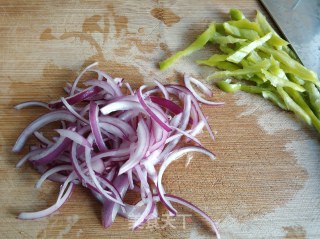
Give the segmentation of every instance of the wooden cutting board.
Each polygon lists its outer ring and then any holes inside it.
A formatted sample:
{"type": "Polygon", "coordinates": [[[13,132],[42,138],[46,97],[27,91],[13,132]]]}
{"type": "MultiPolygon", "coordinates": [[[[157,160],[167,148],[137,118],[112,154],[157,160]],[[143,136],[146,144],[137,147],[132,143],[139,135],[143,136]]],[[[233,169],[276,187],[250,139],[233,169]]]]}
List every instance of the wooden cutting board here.
{"type": "MultiPolygon", "coordinates": [[[[166,225],[166,212],[160,208],[159,225],[147,225],[142,229],[132,232],[128,221],[119,217],[111,228],[105,230],[101,225],[100,206],[88,192],[77,188],[70,199],[59,212],[47,218],[31,221],[22,221],[15,219],[19,212],[41,210],[54,203],[60,186],[48,181],[39,191],[33,187],[39,176],[28,164],[17,170],[14,165],[27,151],[27,146],[20,154],[12,154],[11,148],[20,132],[29,122],[45,111],[38,109],[16,111],[12,107],[20,101],[35,100],[51,101],[61,95],[66,81],[72,81],[83,67],[95,61],[100,61],[99,67],[114,76],[123,77],[136,86],[157,79],[163,82],[179,82],[183,73],[187,72],[203,80],[212,69],[195,66],[193,60],[208,57],[213,49],[200,52],[182,60],[166,72],[159,72],[157,63],[188,44],[213,21],[224,21],[228,19],[228,8],[235,7],[242,9],[249,19],[254,17],[256,9],[261,9],[261,5],[255,0],[237,1],[172,0],[168,1],[33,1],[10,1],[0,0],[0,191],[0,238],[199,238],[214,238],[205,221],[185,208],[176,206],[182,216],[166,225]]],[[[226,102],[222,107],[203,107],[217,136],[215,142],[211,142],[206,132],[200,138],[204,145],[217,154],[217,161],[212,161],[196,153],[189,166],[185,167],[185,158],[173,164],[165,175],[165,187],[167,191],[191,201],[200,207],[218,222],[223,238],[320,238],[320,148],[319,135],[289,113],[284,112],[261,98],[244,93],[226,94],[213,87],[215,94],[213,100],[226,102]]],[[[131,195],[128,200],[136,201],[136,195],[131,195]]]]}

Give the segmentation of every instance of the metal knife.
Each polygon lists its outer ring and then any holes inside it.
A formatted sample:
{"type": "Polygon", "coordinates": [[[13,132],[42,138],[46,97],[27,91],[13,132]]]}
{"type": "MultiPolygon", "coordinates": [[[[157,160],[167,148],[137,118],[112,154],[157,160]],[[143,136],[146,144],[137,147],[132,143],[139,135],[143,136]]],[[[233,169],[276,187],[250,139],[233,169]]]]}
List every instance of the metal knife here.
{"type": "Polygon", "coordinates": [[[320,76],[320,0],[260,0],[271,16],[285,37],[289,42],[303,64],[307,67],[314,71],[320,76]]]}

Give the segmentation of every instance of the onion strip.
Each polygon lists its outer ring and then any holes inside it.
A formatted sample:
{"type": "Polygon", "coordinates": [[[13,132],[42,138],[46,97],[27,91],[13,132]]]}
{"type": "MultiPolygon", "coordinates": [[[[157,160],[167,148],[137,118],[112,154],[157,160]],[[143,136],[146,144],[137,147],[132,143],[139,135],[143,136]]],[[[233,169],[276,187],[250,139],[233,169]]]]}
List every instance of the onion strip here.
{"type": "Polygon", "coordinates": [[[213,133],[200,107],[199,102],[214,105],[221,104],[206,100],[195,91],[192,84],[196,85],[205,95],[211,96],[212,92],[201,82],[189,76],[185,76],[185,86],[175,85],[166,85],[156,81],[154,86],[143,85],[136,90],[132,89],[129,83],[120,78],[113,78],[103,71],[90,69],[96,65],[96,62],[83,70],[72,84],[67,84],[65,90],[70,95],[48,103],[34,101],[18,104],[15,108],[20,109],[31,106],[41,106],[50,108],[50,112],[41,116],[24,129],[13,147],[14,152],[20,152],[28,138],[33,134],[39,142],[31,147],[29,152],[17,162],[17,168],[29,160],[41,175],[35,186],[39,189],[46,179],[61,183],[60,191],[55,204],[44,210],[36,212],[23,212],[17,218],[28,220],[40,218],[51,214],[57,210],[66,202],[75,186],[87,188],[91,191],[95,199],[102,203],[102,223],[105,228],[110,227],[118,215],[135,220],[132,228],[136,229],[152,219],[158,217],[157,203],[161,202],[168,210],[170,215],[178,213],[171,203],[179,203],[202,215],[210,224],[213,230],[220,239],[215,223],[202,211],[194,205],[178,197],[166,194],[162,180],[163,175],[170,164],[187,153],[196,152],[202,153],[214,159],[214,154],[201,146],[200,140],[196,137],[206,126],[213,139],[213,133]],[[60,122],[60,127],[55,130],[59,135],[51,138],[43,135],[41,128],[55,121],[60,122]],[[129,191],[139,192],[140,200],[135,206],[123,202],[124,198],[129,191]],[[98,73],[98,78],[83,82],[86,88],[81,88],[78,84],[83,75],[89,70],[98,73]]]}

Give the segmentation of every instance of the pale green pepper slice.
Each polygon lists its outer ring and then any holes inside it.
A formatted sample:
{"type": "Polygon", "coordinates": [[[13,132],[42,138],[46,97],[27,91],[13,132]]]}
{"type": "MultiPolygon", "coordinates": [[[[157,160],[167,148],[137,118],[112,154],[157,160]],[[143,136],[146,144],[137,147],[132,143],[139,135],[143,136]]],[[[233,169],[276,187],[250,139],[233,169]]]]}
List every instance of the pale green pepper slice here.
{"type": "Polygon", "coordinates": [[[261,69],[268,69],[270,66],[271,65],[269,60],[264,60],[260,62],[257,62],[259,63],[247,67],[243,69],[240,69],[232,71],[219,71],[212,74],[213,75],[208,76],[208,80],[216,78],[225,78],[235,76],[240,76],[257,73],[257,72],[261,72],[261,69]]]}
{"type": "Polygon", "coordinates": [[[253,77],[246,79],[253,82],[254,82],[258,85],[260,86],[261,85],[265,83],[266,81],[264,78],[263,74],[261,73],[256,73],[256,74],[252,76],[253,77]]]}
{"type": "Polygon", "coordinates": [[[240,19],[242,20],[234,21],[228,21],[229,24],[236,27],[240,29],[246,29],[253,30],[258,33],[259,36],[262,36],[267,35],[263,33],[260,27],[256,22],[252,22],[247,19],[240,19]]]}
{"type": "Polygon", "coordinates": [[[239,42],[246,42],[247,40],[245,39],[237,38],[230,35],[226,36],[222,35],[221,34],[216,32],[210,40],[210,42],[218,44],[222,44],[226,45],[227,44],[231,44],[239,42]]]}
{"type": "Polygon", "coordinates": [[[214,54],[214,55],[209,58],[210,59],[204,60],[197,60],[196,63],[199,64],[210,66],[215,66],[217,62],[224,62],[228,56],[229,55],[221,54],[214,54]]]}
{"type": "Polygon", "coordinates": [[[270,91],[262,91],[262,96],[266,99],[270,100],[272,102],[276,105],[285,110],[289,110],[288,109],[285,104],[284,102],[278,94],[270,91]]]}
{"type": "Polygon", "coordinates": [[[248,93],[255,94],[261,94],[265,89],[261,87],[257,86],[242,84],[241,85],[241,90],[248,93]]]}
{"type": "Polygon", "coordinates": [[[307,92],[309,99],[311,105],[314,110],[317,117],[320,117],[320,93],[318,89],[314,84],[310,82],[306,82],[305,84],[305,88],[307,92]]]}
{"type": "Polygon", "coordinates": [[[285,88],[286,91],[292,98],[302,109],[310,118],[312,122],[312,123],[318,131],[319,133],[320,131],[320,123],[319,119],[318,119],[305,101],[301,95],[301,94],[294,90],[290,88],[285,88]]]}
{"type": "Polygon", "coordinates": [[[176,53],[176,54],[161,62],[159,64],[161,70],[165,70],[166,69],[181,57],[189,55],[194,52],[197,51],[205,46],[205,45],[211,38],[216,30],[215,28],[215,24],[213,23],[211,23],[206,31],[205,31],[200,35],[197,38],[194,42],[185,49],[176,53]]]}
{"type": "Polygon", "coordinates": [[[270,58],[271,65],[269,69],[269,72],[276,76],[280,78],[282,78],[286,80],[288,80],[288,79],[285,72],[280,68],[280,64],[277,60],[276,61],[272,55],[270,58]]]}
{"type": "Polygon", "coordinates": [[[217,67],[219,69],[229,71],[234,71],[242,68],[237,65],[233,63],[224,61],[225,62],[219,62],[215,63],[214,67],[217,67]]]}
{"type": "Polygon", "coordinates": [[[286,93],[282,87],[277,87],[277,90],[279,94],[283,99],[288,109],[292,111],[299,117],[303,120],[309,125],[312,125],[312,121],[309,115],[286,93]]]}
{"type": "Polygon", "coordinates": [[[286,74],[289,80],[297,84],[301,85],[305,85],[306,82],[302,79],[301,78],[296,76],[296,75],[289,73],[286,74]]]}
{"type": "Polygon", "coordinates": [[[224,28],[226,33],[240,38],[247,39],[251,41],[253,41],[260,38],[258,33],[256,31],[249,29],[241,29],[235,26],[233,26],[227,22],[223,23],[224,28]]]}
{"type": "Polygon", "coordinates": [[[282,68],[288,73],[292,73],[305,80],[310,81],[314,83],[318,86],[320,86],[320,83],[315,72],[309,70],[298,62],[294,60],[288,55],[284,52],[275,50],[270,47],[264,46],[260,46],[259,49],[266,53],[271,55],[277,60],[284,65],[280,67],[282,68]]]}
{"type": "Polygon", "coordinates": [[[259,25],[261,30],[262,30],[263,34],[266,34],[270,32],[274,33],[271,38],[268,42],[269,44],[274,46],[277,47],[287,46],[289,43],[280,37],[267,21],[264,15],[259,11],[257,11],[256,19],[256,23],[259,25]]]}
{"type": "Polygon", "coordinates": [[[245,15],[239,10],[234,8],[231,8],[229,11],[230,16],[232,20],[240,20],[245,19],[245,15]]]}
{"type": "Polygon", "coordinates": [[[256,63],[262,60],[262,59],[257,52],[253,50],[252,53],[251,51],[247,58],[247,60],[253,63],[256,63]]]}
{"type": "Polygon", "coordinates": [[[272,34],[271,32],[259,39],[252,42],[246,46],[242,47],[242,48],[231,55],[226,60],[234,63],[238,63],[244,58],[251,52],[260,46],[261,46],[267,41],[271,38],[272,34]]]}
{"type": "Polygon", "coordinates": [[[221,44],[220,43],[219,48],[224,54],[228,54],[228,55],[233,53],[234,51],[235,50],[231,48],[227,45],[229,44],[221,44]]]}
{"type": "Polygon", "coordinates": [[[226,80],[224,81],[219,81],[216,83],[217,87],[218,87],[222,90],[229,93],[233,93],[240,90],[241,88],[241,84],[237,83],[232,84],[226,80]]]}
{"type": "Polygon", "coordinates": [[[269,82],[270,80],[271,85],[272,85],[275,87],[288,87],[293,89],[299,92],[304,92],[305,90],[303,87],[286,79],[278,77],[279,76],[274,75],[267,71],[263,69],[261,69],[261,71],[264,75],[269,82]]]}
{"type": "Polygon", "coordinates": [[[223,81],[218,81],[216,84],[220,89],[226,92],[232,92],[232,93],[240,90],[248,93],[257,94],[262,94],[263,91],[266,91],[266,88],[257,86],[244,84],[238,83],[231,83],[230,80],[225,80],[223,81]]]}

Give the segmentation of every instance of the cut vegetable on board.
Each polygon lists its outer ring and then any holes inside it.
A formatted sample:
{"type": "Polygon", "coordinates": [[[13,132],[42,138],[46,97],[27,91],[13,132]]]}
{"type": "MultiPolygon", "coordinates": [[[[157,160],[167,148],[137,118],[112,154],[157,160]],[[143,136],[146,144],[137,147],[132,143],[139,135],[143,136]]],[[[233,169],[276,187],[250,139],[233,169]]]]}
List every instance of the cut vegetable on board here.
{"type": "Polygon", "coordinates": [[[309,125],[313,125],[320,133],[319,103],[320,101],[320,82],[316,73],[308,69],[300,63],[294,53],[289,47],[289,43],[280,37],[267,21],[265,17],[259,10],[253,22],[247,19],[241,11],[237,9],[230,9],[230,20],[223,23],[211,23],[206,31],[199,36],[190,46],[165,60],[159,63],[160,69],[165,70],[182,56],[185,56],[203,48],[208,44],[212,44],[219,48],[222,54],[214,54],[208,59],[200,59],[196,61],[197,64],[207,66],[214,67],[214,72],[207,77],[207,81],[215,83],[222,90],[229,92],[234,92],[241,90],[250,93],[261,95],[283,109],[294,112],[297,116],[309,125]]]}
{"type": "Polygon", "coordinates": [[[13,148],[14,153],[21,151],[29,137],[33,135],[38,140],[38,144],[31,146],[29,152],[17,163],[17,167],[21,167],[28,160],[41,175],[35,187],[40,188],[47,179],[61,184],[60,191],[56,203],[44,210],[35,212],[21,212],[17,218],[27,220],[48,216],[60,208],[70,197],[75,186],[89,190],[102,205],[102,223],[104,227],[110,227],[118,215],[134,221],[132,229],[137,229],[147,222],[159,216],[157,204],[161,202],[173,216],[177,214],[177,210],[173,207],[172,202],[185,206],[199,214],[208,221],[213,232],[220,238],[216,224],[207,214],[191,203],[177,196],[167,194],[162,183],[163,174],[171,163],[187,153],[200,153],[206,155],[209,159],[214,160],[216,155],[203,147],[200,141],[195,137],[206,127],[213,140],[214,136],[205,116],[202,112],[199,103],[215,106],[222,104],[205,100],[194,88],[195,86],[208,96],[212,96],[212,92],[201,82],[189,76],[184,76],[184,85],[163,85],[155,80],[155,86],[151,87],[145,85],[133,90],[130,85],[121,78],[113,78],[105,72],[91,69],[97,64],[95,62],[83,70],[76,79],[72,85],[68,85],[65,89],[68,95],[50,103],[35,101],[21,103],[14,108],[21,109],[28,107],[43,107],[50,111],[39,117],[25,128],[18,138],[13,148]],[[50,138],[46,136],[41,129],[54,121],[60,123],[60,127],[54,131],[59,134],[50,138]],[[138,204],[132,205],[124,202],[125,195],[131,191],[138,192],[142,196],[138,204]],[[96,79],[84,82],[85,88],[80,88],[79,81],[88,70],[98,73],[96,79]]]}

